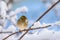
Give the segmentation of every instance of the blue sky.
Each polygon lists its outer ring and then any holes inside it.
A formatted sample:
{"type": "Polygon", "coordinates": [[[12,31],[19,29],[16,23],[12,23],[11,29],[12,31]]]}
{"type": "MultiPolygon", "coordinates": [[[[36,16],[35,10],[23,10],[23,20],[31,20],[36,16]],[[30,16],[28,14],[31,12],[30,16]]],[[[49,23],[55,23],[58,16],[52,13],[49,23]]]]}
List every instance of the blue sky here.
{"type": "MultiPolygon", "coordinates": [[[[48,9],[45,4],[44,4],[39,0],[35,1],[37,0],[30,0],[28,1],[23,1],[17,4],[14,4],[12,10],[14,10],[19,7],[23,6],[27,6],[28,8],[28,12],[26,14],[22,13],[21,13],[17,15],[18,17],[18,18],[22,16],[23,15],[24,15],[28,18],[29,24],[28,26],[32,25],[36,20],[37,18],[38,20],[38,17],[42,14],[48,9]]],[[[53,9],[49,12],[47,12],[49,13],[45,15],[40,21],[42,23],[52,23],[59,20],[59,18],[55,16],[57,15],[55,14],[53,9]]],[[[60,28],[56,26],[52,27],[51,29],[51,27],[47,29],[52,30],[59,31],[60,28]]]]}

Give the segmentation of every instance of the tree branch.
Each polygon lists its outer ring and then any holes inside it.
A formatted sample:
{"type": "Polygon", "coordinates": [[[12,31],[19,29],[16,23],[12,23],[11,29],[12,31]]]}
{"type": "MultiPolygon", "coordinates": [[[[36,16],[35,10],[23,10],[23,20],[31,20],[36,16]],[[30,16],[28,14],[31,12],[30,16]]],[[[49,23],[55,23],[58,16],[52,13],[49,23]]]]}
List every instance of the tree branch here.
{"type": "MultiPolygon", "coordinates": [[[[21,32],[26,31],[24,34],[28,31],[32,30],[41,29],[46,28],[52,26],[50,25],[42,27],[32,28],[21,30],[17,32],[11,34],[4,38],[3,40],[5,40],[9,37],[17,33],[21,32]]],[[[23,37],[22,35],[20,39],[23,37]]]]}
{"type": "Polygon", "coordinates": [[[7,32],[0,32],[0,34],[5,33],[13,33],[9,31],[7,32]]]}

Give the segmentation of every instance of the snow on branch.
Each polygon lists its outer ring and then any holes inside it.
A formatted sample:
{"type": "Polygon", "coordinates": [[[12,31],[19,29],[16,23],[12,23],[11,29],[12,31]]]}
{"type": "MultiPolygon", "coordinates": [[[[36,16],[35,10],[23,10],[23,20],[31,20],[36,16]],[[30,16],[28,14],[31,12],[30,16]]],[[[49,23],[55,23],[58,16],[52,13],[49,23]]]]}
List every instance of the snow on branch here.
{"type": "MultiPolygon", "coordinates": [[[[28,29],[22,30],[20,32],[29,30],[33,30],[43,28],[46,26],[51,25],[52,26],[59,25],[60,27],[60,21],[57,21],[53,23],[45,23],[41,24],[39,21],[33,24],[35,25],[30,28],[32,29],[28,29]]],[[[1,33],[15,33],[11,31],[6,31],[4,32],[0,32],[1,33]]],[[[13,27],[13,26],[12,25],[12,27],[13,27]]]]}
{"type": "Polygon", "coordinates": [[[23,13],[28,12],[28,8],[25,6],[18,8],[14,11],[12,11],[8,14],[10,14],[10,17],[12,17],[18,14],[19,13],[23,13]]]}
{"type": "Polygon", "coordinates": [[[48,25],[48,26],[41,27],[33,28],[21,30],[17,32],[15,32],[11,34],[3,39],[4,40],[11,36],[20,32],[27,31],[39,29],[50,27],[52,25],[48,25]]]}

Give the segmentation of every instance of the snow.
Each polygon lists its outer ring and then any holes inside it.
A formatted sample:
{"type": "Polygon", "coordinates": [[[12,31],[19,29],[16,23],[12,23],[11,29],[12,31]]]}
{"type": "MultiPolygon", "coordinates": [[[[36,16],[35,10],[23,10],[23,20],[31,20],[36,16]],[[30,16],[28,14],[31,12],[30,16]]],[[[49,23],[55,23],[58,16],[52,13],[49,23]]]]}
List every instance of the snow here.
{"type": "Polygon", "coordinates": [[[19,13],[22,12],[23,13],[28,12],[28,8],[25,6],[18,8],[15,10],[15,13],[19,13]]]}
{"type": "Polygon", "coordinates": [[[16,11],[11,11],[9,14],[9,16],[14,16],[20,13],[23,13],[28,12],[28,8],[25,6],[21,6],[23,7],[18,7],[18,8],[14,10],[16,11]]]}
{"type": "Polygon", "coordinates": [[[60,21],[57,21],[55,24],[60,26],[60,21]]]}
{"type": "Polygon", "coordinates": [[[35,25],[31,27],[34,28],[42,26],[40,22],[39,21],[33,24],[35,25]]]}
{"type": "Polygon", "coordinates": [[[13,25],[11,25],[7,28],[9,29],[5,29],[2,31],[6,30],[4,31],[10,31],[14,33],[15,31],[16,33],[16,27],[13,25]]]}
{"type": "Polygon", "coordinates": [[[21,39],[24,40],[29,40],[27,39],[32,40],[53,40],[51,39],[55,40],[53,39],[58,40],[60,39],[60,32],[55,32],[54,34],[54,32],[50,30],[45,29],[40,32],[38,33],[40,34],[34,34],[36,33],[32,34],[27,34],[21,39]],[[55,37],[54,38],[54,36],[55,36],[55,37]]]}

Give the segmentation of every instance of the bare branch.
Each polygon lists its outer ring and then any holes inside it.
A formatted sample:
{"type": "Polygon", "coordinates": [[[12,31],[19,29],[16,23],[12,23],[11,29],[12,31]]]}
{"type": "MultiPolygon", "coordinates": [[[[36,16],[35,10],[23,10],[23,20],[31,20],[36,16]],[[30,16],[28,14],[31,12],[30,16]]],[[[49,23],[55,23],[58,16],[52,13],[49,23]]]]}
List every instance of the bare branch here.
{"type": "Polygon", "coordinates": [[[9,31],[6,32],[0,32],[0,34],[5,33],[13,33],[9,31]]]}
{"type": "MultiPolygon", "coordinates": [[[[46,28],[51,26],[52,25],[47,25],[49,26],[41,27],[33,28],[21,30],[17,32],[11,34],[4,38],[3,40],[5,40],[9,37],[17,33],[21,32],[26,31],[24,34],[28,31],[32,30],[41,29],[46,28]]],[[[24,36],[25,35],[21,36],[20,40],[23,36],[24,36]]]]}
{"type": "Polygon", "coordinates": [[[25,34],[27,34],[28,31],[31,30],[41,29],[46,28],[52,26],[50,25],[43,27],[31,28],[26,31],[18,40],[21,40],[25,34]]]}
{"type": "Polygon", "coordinates": [[[23,37],[28,31],[26,31],[18,40],[22,39],[23,37]]]}

